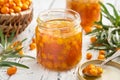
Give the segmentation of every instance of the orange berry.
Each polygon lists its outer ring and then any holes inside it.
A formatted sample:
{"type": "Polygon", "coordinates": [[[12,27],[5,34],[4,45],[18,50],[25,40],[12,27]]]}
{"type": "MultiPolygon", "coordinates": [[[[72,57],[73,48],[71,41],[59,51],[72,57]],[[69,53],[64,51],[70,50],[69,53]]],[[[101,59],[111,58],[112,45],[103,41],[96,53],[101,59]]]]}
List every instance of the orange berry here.
{"type": "Polygon", "coordinates": [[[4,0],[0,0],[0,6],[4,5],[5,1],[4,0]]]}
{"type": "Polygon", "coordinates": [[[29,1],[25,1],[25,5],[26,3],[29,7],[30,3],[29,1]]]}
{"type": "Polygon", "coordinates": [[[2,7],[3,6],[0,6],[0,10],[2,7]]]}
{"type": "Polygon", "coordinates": [[[31,3],[33,1],[31,0],[27,0],[31,3]]]}
{"type": "Polygon", "coordinates": [[[13,0],[16,4],[22,1],[20,0],[13,0]]]}
{"type": "Polygon", "coordinates": [[[98,73],[98,72],[96,68],[91,69],[89,71],[89,75],[94,76],[99,76],[97,75],[98,73]]]}
{"type": "Polygon", "coordinates": [[[11,67],[7,69],[7,73],[10,77],[11,76],[17,72],[17,68],[15,67],[11,67]]]}
{"type": "Polygon", "coordinates": [[[4,0],[6,4],[7,2],[8,4],[9,0],[4,0]]]}
{"type": "Polygon", "coordinates": [[[91,53],[87,53],[86,58],[86,59],[90,60],[92,58],[92,54],[91,53]]]}
{"type": "Polygon", "coordinates": [[[36,44],[35,43],[31,43],[29,46],[30,48],[30,50],[34,50],[36,48],[36,44]]]}
{"type": "Polygon", "coordinates": [[[116,48],[116,50],[120,50],[120,48],[116,48]]]}
{"type": "Polygon", "coordinates": [[[13,2],[13,0],[8,0],[8,2],[13,2]]]}
{"type": "Polygon", "coordinates": [[[17,41],[12,44],[14,46],[22,45],[21,41],[17,41]]]}
{"type": "Polygon", "coordinates": [[[10,3],[9,1],[10,8],[14,8],[16,5],[12,0],[10,3]]]}
{"type": "Polygon", "coordinates": [[[89,26],[85,26],[87,27],[84,27],[85,32],[88,33],[92,31],[92,28],[89,26]]]}
{"type": "Polygon", "coordinates": [[[22,2],[19,2],[15,4],[20,7],[21,9],[23,5],[22,2]]]}
{"type": "Polygon", "coordinates": [[[1,13],[4,14],[8,14],[9,12],[9,8],[4,6],[4,7],[1,8],[1,13]]]}
{"type": "Polygon", "coordinates": [[[21,8],[19,6],[15,6],[14,9],[15,12],[17,13],[21,12],[21,8]]]}
{"type": "Polygon", "coordinates": [[[3,7],[8,7],[9,8],[10,7],[9,3],[7,3],[3,5],[5,6],[3,7]]]}
{"type": "Polygon", "coordinates": [[[14,13],[14,10],[12,9],[9,10],[10,13],[14,13]]]}
{"type": "Polygon", "coordinates": [[[103,73],[103,69],[102,68],[97,66],[96,68],[98,72],[98,75],[102,75],[100,74],[103,73]]]}
{"type": "Polygon", "coordinates": [[[35,43],[36,43],[36,39],[34,38],[32,38],[32,42],[35,43]]]}
{"type": "Polygon", "coordinates": [[[95,68],[95,65],[93,64],[89,64],[86,68],[89,70],[95,68]]]}
{"type": "Polygon", "coordinates": [[[25,3],[27,1],[25,0],[21,0],[22,3],[25,3]]]}
{"type": "Polygon", "coordinates": [[[22,7],[22,10],[26,10],[30,7],[28,5],[24,3],[22,7]]]}
{"type": "Polygon", "coordinates": [[[24,51],[22,50],[21,50],[17,53],[19,53],[19,55],[23,56],[24,55],[24,51]]]}
{"type": "Polygon", "coordinates": [[[104,50],[100,50],[99,53],[99,55],[105,55],[106,52],[104,50]]]}
{"type": "Polygon", "coordinates": [[[82,70],[83,75],[84,74],[87,74],[87,69],[86,68],[82,70]]]}
{"type": "Polygon", "coordinates": [[[98,58],[100,60],[104,60],[105,59],[105,55],[99,55],[98,58]]]}
{"type": "Polygon", "coordinates": [[[91,37],[90,39],[91,43],[93,43],[97,41],[96,37],[91,37]]]}

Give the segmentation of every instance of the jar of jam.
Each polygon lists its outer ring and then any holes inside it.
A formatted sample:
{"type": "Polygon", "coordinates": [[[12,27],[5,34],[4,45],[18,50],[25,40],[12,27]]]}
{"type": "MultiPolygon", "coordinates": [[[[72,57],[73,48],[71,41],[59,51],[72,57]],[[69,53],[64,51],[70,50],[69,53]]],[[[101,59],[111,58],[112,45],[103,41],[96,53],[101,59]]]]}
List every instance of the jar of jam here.
{"type": "Polygon", "coordinates": [[[93,26],[95,21],[99,20],[100,12],[100,6],[99,1],[101,0],[66,0],[67,2],[66,1],[67,5],[67,9],[68,8],[72,9],[76,11],[80,14],[81,18],[81,25],[85,31],[87,33],[92,31],[92,26],[93,26]]]}
{"type": "Polygon", "coordinates": [[[61,71],[68,70],[74,67],[80,62],[82,55],[81,51],[82,45],[82,29],[80,25],[80,17],[78,13],[72,10],[65,10],[59,9],[57,10],[48,10],[41,13],[40,14],[37,20],[38,24],[36,28],[36,36],[37,54],[37,59],[38,63],[42,64],[45,67],[52,70],[61,71]]]}

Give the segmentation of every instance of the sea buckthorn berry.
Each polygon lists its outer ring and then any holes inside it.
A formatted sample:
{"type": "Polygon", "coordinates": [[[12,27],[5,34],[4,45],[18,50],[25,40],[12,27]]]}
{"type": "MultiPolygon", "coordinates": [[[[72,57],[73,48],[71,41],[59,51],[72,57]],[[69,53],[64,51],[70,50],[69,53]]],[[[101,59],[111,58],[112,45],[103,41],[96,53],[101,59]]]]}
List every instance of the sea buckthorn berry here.
{"type": "Polygon", "coordinates": [[[21,9],[23,5],[22,2],[19,2],[15,4],[20,7],[21,9]]]}
{"type": "Polygon", "coordinates": [[[11,67],[7,69],[7,73],[10,77],[11,76],[17,72],[17,68],[15,67],[11,67]]]}
{"type": "Polygon", "coordinates": [[[31,3],[33,1],[31,0],[27,0],[31,3]]]}
{"type": "Polygon", "coordinates": [[[97,41],[96,37],[91,37],[90,39],[91,43],[93,43],[97,41]]]}
{"type": "Polygon", "coordinates": [[[120,50],[120,48],[116,48],[116,50],[120,50]]]}
{"type": "Polygon", "coordinates": [[[13,2],[13,0],[6,0],[9,2],[13,2]]]}
{"type": "Polygon", "coordinates": [[[25,3],[27,1],[25,0],[21,0],[22,3],[25,3]]]}
{"type": "Polygon", "coordinates": [[[22,45],[22,42],[21,41],[17,41],[12,44],[14,46],[22,45]]]}
{"type": "Polygon", "coordinates": [[[22,50],[21,50],[17,53],[22,56],[24,55],[24,51],[22,50]]]}
{"type": "Polygon", "coordinates": [[[14,8],[16,5],[13,1],[11,2],[9,2],[10,8],[14,8]]]}
{"type": "Polygon", "coordinates": [[[16,4],[22,1],[20,0],[13,0],[16,4]]]}
{"type": "Polygon", "coordinates": [[[32,2],[32,0],[0,0],[0,13],[4,14],[8,14],[9,13],[9,14],[14,13],[18,13],[25,10],[29,9],[29,7],[32,2]],[[8,9],[10,9],[11,9],[10,12],[8,12],[8,9]],[[6,8],[6,7],[9,8],[7,9],[6,8]],[[2,8],[2,12],[1,10],[2,8]]]}
{"type": "Polygon", "coordinates": [[[90,69],[96,68],[95,67],[95,65],[94,64],[90,64],[85,68],[90,69]]]}
{"type": "Polygon", "coordinates": [[[15,12],[17,13],[21,12],[21,8],[19,6],[15,6],[14,9],[15,12]]]}
{"type": "Polygon", "coordinates": [[[92,54],[91,53],[87,53],[86,55],[86,59],[90,60],[92,58],[92,54]]]}
{"type": "Polygon", "coordinates": [[[2,6],[7,7],[9,8],[10,6],[10,4],[8,3],[6,3],[2,6]]]}
{"type": "Polygon", "coordinates": [[[14,10],[12,9],[9,10],[10,13],[14,13],[14,10]]]}
{"type": "Polygon", "coordinates": [[[98,74],[99,76],[102,72],[103,74],[103,69],[102,68],[97,66],[96,68],[98,72],[98,74]]]}
{"type": "Polygon", "coordinates": [[[85,32],[88,33],[92,31],[92,28],[89,26],[85,27],[84,28],[85,32]]]}
{"type": "Polygon", "coordinates": [[[34,50],[36,48],[36,44],[35,43],[31,43],[29,46],[30,48],[30,50],[34,50]]]}
{"type": "Polygon", "coordinates": [[[7,7],[2,7],[1,9],[1,13],[4,14],[8,14],[9,12],[9,8],[7,7]]]}
{"type": "Polygon", "coordinates": [[[106,52],[104,50],[100,50],[99,53],[99,55],[105,55],[106,52]]]}
{"type": "Polygon", "coordinates": [[[32,38],[32,42],[35,43],[36,43],[36,39],[34,38],[32,38]]]}
{"type": "Polygon", "coordinates": [[[99,55],[98,58],[100,60],[104,60],[105,59],[105,55],[99,55]]]}
{"type": "Polygon", "coordinates": [[[6,4],[7,2],[8,4],[9,0],[4,0],[6,4]]]}
{"type": "Polygon", "coordinates": [[[26,4],[29,6],[31,3],[29,1],[25,1],[25,5],[26,4]]]}
{"type": "Polygon", "coordinates": [[[89,70],[88,74],[91,76],[92,75],[93,76],[97,76],[98,72],[96,68],[93,68],[89,70]]]}
{"type": "Polygon", "coordinates": [[[29,7],[30,6],[24,3],[22,7],[22,10],[27,10],[29,7]]]}
{"type": "Polygon", "coordinates": [[[3,6],[0,5],[0,10],[3,6]]]}
{"type": "Polygon", "coordinates": [[[5,1],[4,0],[0,0],[0,6],[4,5],[5,1]]]}

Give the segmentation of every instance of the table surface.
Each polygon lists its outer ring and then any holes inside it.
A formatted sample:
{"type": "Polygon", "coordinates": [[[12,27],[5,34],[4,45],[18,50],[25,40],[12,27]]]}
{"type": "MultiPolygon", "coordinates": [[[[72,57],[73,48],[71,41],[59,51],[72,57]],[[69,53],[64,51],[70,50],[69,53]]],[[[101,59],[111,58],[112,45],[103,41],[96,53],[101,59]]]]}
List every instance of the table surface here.
{"type": "MultiPolygon", "coordinates": [[[[79,80],[77,76],[77,71],[78,67],[75,68],[71,70],[64,72],[56,72],[48,70],[43,67],[39,64],[37,62],[35,58],[35,60],[26,58],[20,58],[15,59],[12,59],[12,61],[16,61],[17,62],[22,63],[30,67],[30,69],[28,69],[18,68],[18,70],[16,74],[12,76],[8,76],[6,73],[6,69],[8,69],[3,67],[1,68],[0,69],[0,80],[79,80]]],[[[65,4],[65,0],[56,0],[52,6],[50,7],[52,0],[33,0],[34,16],[32,21],[29,26],[25,29],[25,31],[20,34],[16,39],[19,40],[23,40],[24,38],[28,38],[27,39],[24,43],[24,48],[25,54],[30,55],[36,57],[36,50],[30,51],[29,52],[29,47],[28,47],[30,43],[32,38],[34,35],[36,24],[37,26],[36,19],[37,17],[40,12],[47,9],[52,8],[65,8],[66,2],[65,4]]],[[[80,63],[82,63],[86,61],[85,57],[89,43],[90,43],[89,38],[91,36],[87,36],[83,34],[83,47],[82,54],[83,52],[83,57],[80,63]]],[[[97,53],[97,51],[91,51],[93,55],[93,59],[96,59],[97,53]]],[[[105,0],[109,2],[110,2],[114,4],[117,4],[114,2],[118,0],[105,0]]]]}

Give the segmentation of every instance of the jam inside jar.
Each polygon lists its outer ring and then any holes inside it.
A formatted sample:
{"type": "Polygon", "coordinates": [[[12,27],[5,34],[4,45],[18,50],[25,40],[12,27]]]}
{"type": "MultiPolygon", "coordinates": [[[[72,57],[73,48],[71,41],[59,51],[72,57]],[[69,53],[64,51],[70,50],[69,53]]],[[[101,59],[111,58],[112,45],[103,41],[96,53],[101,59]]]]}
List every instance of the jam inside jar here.
{"type": "Polygon", "coordinates": [[[76,66],[80,61],[82,57],[81,49],[82,47],[82,30],[80,24],[80,17],[78,13],[72,10],[47,10],[49,11],[42,12],[39,16],[37,20],[38,24],[36,28],[36,36],[37,54],[37,59],[38,63],[42,64],[45,67],[52,70],[61,71],[68,70],[76,66]]]}

